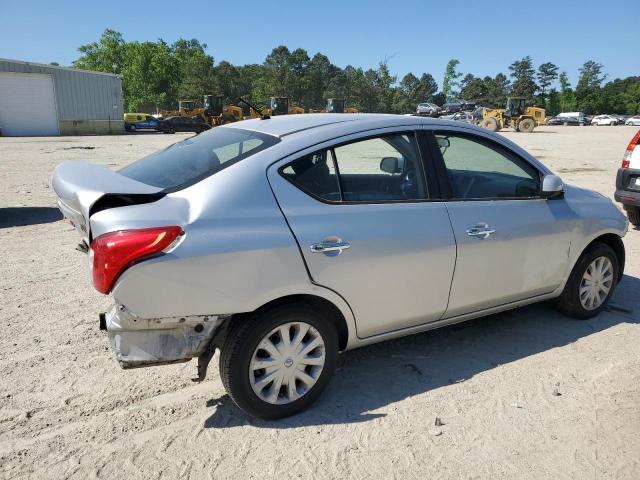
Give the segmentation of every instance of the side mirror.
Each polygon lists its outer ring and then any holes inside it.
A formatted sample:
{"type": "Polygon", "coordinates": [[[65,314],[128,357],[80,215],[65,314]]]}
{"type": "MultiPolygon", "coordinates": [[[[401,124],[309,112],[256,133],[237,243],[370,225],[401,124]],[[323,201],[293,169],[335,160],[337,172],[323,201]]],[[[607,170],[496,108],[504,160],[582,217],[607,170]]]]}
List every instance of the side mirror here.
{"type": "Polygon", "coordinates": [[[563,183],[561,178],[555,175],[550,174],[544,176],[542,184],[541,195],[544,198],[550,199],[560,197],[564,194],[563,183]]]}
{"type": "Polygon", "coordinates": [[[437,143],[439,148],[449,148],[450,146],[450,140],[446,137],[437,136],[436,139],[437,143]]]}
{"type": "Polygon", "coordinates": [[[395,157],[383,157],[380,163],[380,170],[386,173],[393,174],[401,173],[402,169],[402,166],[399,158],[395,157]]]}

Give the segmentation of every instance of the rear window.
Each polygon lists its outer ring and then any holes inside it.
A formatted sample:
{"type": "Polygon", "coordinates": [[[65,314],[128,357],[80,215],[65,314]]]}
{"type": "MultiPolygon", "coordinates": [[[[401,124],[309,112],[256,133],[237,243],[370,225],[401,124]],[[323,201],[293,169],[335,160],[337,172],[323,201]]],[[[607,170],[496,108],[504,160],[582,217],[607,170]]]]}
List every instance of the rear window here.
{"type": "Polygon", "coordinates": [[[141,159],[119,170],[120,174],[146,184],[162,188],[168,193],[180,190],[196,183],[237,162],[268,148],[279,142],[278,138],[257,132],[234,128],[215,128],[207,132],[181,141],[141,159]]]}

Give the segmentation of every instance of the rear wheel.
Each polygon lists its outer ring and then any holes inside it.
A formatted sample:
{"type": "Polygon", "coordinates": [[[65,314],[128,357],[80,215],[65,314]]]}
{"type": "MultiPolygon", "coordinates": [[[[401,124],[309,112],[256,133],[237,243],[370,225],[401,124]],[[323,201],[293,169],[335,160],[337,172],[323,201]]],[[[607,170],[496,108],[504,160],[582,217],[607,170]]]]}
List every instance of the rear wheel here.
{"type": "Polygon", "coordinates": [[[638,207],[628,206],[627,208],[626,206],[627,215],[630,223],[636,227],[640,227],[640,207],[638,207]]]}
{"type": "Polygon", "coordinates": [[[481,125],[483,127],[489,130],[494,132],[499,130],[499,127],[498,122],[495,118],[491,117],[482,120],[481,125]]]}
{"type": "Polygon", "coordinates": [[[520,132],[529,133],[533,132],[533,131],[535,127],[535,123],[532,119],[526,118],[525,117],[518,125],[518,129],[520,132]]]}
{"type": "Polygon", "coordinates": [[[334,324],[307,305],[285,305],[255,316],[237,318],[224,343],[220,358],[220,374],[226,390],[235,403],[248,414],[265,419],[275,419],[293,415],[307,408],[321,393],[328,383],[336,367],[338,354],[338,337],[334,324]]]}
{"type": "Polygon", "coordinates": [[[595,243],[585,251],[576,263],[561,295],[556,301],[557,308],[564,314],[575,319],[588,319],[594,317],[605,308],[614,290],[617,281],[619,269],[617,257],[611,246],[601,243],[595,243]]]}

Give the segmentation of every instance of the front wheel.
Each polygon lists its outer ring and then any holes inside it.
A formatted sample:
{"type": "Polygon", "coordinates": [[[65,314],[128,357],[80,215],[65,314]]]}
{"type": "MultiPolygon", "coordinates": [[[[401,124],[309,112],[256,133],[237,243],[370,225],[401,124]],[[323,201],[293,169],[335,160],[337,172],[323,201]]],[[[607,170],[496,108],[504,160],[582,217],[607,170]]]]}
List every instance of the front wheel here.
{"type": "Polygon", "coordinates": [[[494,132],[499,130],[499,125],[497,119],[496,119],[492,117],[487,117],[489,118],[484,118],[481,122],[481,126],[489,130],[494,132]]]}
{"type": "Polygon", "coordinates": [[[306,305],[285,305],[255,316],[236,318],[222,348],[220,359],[220,374],[227,393],[242,410],[251,415],[264,419],[275,419],[290,416],[303,410],[316,400],[328,383],[337,365],[338,351],[338,337],[333,322],[306,305]]]}
{"type": "Polygon", "coordinates": [[[617,256],[611,247],[602,243],[595,243],[584,252],[578,260],[572,271],[561,295],[556,300],[557,307],[563,314],[576,319],[589,319],[600,313],[606,306],[614,290],[618,277],[619,268],[617,256]]]}
{"type": "Polygon", "coordinates": [[[535,123],[532,119],[526,118],[525,117],[518,125],[518,130],[521,132],[526,133],[532,133],[535,127],[535,123]]]}

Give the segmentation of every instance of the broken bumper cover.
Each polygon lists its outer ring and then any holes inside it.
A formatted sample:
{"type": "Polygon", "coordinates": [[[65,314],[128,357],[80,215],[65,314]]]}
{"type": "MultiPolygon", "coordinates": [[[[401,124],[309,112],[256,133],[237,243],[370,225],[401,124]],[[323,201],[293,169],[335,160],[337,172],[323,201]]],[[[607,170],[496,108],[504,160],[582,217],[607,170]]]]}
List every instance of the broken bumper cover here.
{"type": "Polygon", "coordinates": [[[138,317],[121,305],[115,305],[104,317],[111,346],[121,367],[125,369],[182,362],[185,362],[204,353],[217,330],[229,315],[207,315],[145,319],[138,317]]]}

